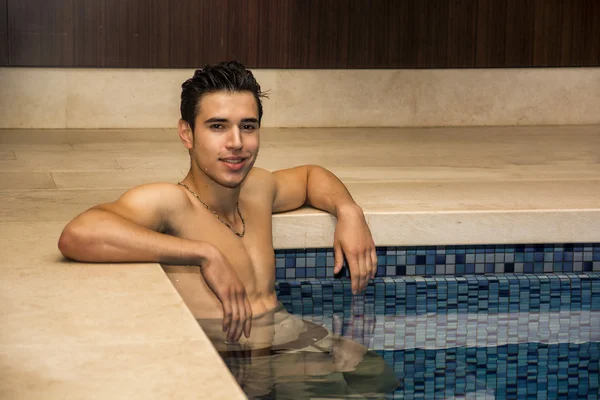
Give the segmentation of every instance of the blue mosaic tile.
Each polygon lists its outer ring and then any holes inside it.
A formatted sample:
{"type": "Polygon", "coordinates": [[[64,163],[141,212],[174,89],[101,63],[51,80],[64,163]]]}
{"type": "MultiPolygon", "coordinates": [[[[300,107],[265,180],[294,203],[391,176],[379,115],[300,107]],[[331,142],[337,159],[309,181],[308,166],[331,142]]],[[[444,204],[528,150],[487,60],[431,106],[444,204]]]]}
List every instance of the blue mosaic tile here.
{"type": "MultiPolygon", "coordinates": [[[[506,245],[446,246],[404,247],[394,246],[377,248],[377,275],[381,277],[401,275],[492,274],[514,273],[531,274],[562,272],[585,272],[600,271],[600,243],[584,244],[566,244],[506,245]]],[[[334,261],[333,249],[297,249],[293,250],[277,250],[275,254],[277,279],[292,275],[287,272],[279,272],[279,270],[295,269],[295,277],[323,277],[323,268],[327,277],[331,277],[334,261]]],[[[346,263],[344,268],[336,277],[346,277],[350,276],[346,263]]]]}
{"type": "MultiPolygon", "coordinates": [[[[516,311],[554,311],[566,309],[600,311],[600,273],[576,274],[569,273],[540,275],[515,275],[511,274],[478,276],[474,275],[463,276],[399,277],[390,277],[376,278],[370,282],[364,295],[366,302],[374,302],[376,308],[394,313],[396,308],[407,314],[454,311],[462,312],[484,310],[491,313],[498,313],[516,311]]],[[[280,300],[291,313],[299,313],[299,308],[308,309],[307,302],[311,302],[311,306],[316,305],[334,310],[344,306],[342,302],[352,302],[351,282],[348,278],[338,279],[280,280],[276,281],[276,289],[280,300]],[[294,302],[294,298],[301,300],[302,304],[294,302]]]]}

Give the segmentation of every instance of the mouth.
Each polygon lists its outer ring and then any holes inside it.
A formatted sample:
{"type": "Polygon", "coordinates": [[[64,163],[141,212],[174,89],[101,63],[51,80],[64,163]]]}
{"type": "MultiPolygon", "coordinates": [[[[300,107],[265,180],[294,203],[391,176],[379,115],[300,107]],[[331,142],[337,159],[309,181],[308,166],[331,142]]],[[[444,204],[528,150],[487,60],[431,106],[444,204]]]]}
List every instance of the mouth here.
{"type": "Polygon", "coordinates": [[[227,168],[232,171],[237,171],[243,168],[248,158],[246,157],[226,157],[228,158],[223,158],[219,159],[224,165],[227,168]]]}

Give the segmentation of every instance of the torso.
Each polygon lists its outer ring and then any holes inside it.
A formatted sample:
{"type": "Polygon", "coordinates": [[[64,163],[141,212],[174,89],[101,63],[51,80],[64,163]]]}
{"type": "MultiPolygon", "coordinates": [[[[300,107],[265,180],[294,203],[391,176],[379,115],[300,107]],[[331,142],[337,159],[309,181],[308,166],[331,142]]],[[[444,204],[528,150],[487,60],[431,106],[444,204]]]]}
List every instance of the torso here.
{"type": "MultiPolygon", "coordinates": [[[[261,179],[256,176],[266,172],[253,170],[247,178],[240,192],[239,207],[246,224],[246,233],[241,239],[221,222],[184,188],[189,199],[189,204],[169,216],[169,234],[187,239],[210,243],[218,248],[228,260],[244,285],[254,316],[272,309],[276,306],[274,253],[272,241],[272,191],[261,186],[261,179]]],[[[186,304],[196,318],[223,318],[222,307],[220,302],[207,285],[200,272],[200,266],[179,266],[163,265],[163,269],[186,304]]]]}

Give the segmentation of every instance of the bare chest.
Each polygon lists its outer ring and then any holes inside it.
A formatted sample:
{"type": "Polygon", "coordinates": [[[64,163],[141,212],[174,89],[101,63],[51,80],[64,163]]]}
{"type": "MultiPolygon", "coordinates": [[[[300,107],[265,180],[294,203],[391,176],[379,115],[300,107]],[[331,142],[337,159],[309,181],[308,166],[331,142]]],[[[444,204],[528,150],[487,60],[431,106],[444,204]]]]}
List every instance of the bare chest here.
{"type": "MultiPolygon", "coordinates": [[[[246,230],[244,236],[240,238],[229,228],[205,208],[196,207],[190,212],[173,217],[173,229],[171,233],[175,236],[200,242],[206,242],[218,248],[225,257],[244,285],[250,302],[259,302],[267,296],[271,296],[274,292],[275,271],[270,208],[241,204],[240,209],[245,222],[246,230]]],[[[220,309],[219,302],[203,279],[198,266],[181,267],[177,266],[163,266],[169,277],[187,305],[192,309],[205,310],[211,306],[220,309]]],[[[237,224],[236,228],[241,232],[242,224],[237,224]]]]}

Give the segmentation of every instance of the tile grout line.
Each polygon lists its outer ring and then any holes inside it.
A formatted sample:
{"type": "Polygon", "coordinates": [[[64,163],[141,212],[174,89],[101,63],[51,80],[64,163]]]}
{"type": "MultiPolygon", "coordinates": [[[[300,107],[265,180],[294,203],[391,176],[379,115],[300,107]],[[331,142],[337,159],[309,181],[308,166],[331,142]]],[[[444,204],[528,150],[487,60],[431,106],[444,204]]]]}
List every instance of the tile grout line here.
{"type": "Polygon", "coordinates": [[[118,158],[114,157],[113,159],[118,166],[119,166],[120,170],[125,171],[125,169],[122,165],[118,160],[118,158]]]}
{"type": "Polygon", "coordinates": [[[59,188],[56,182],[54,177],[53,172],[49,172],[50,176],[55,187],[54,189],[57,190],[59,190],[59,188]]]}

